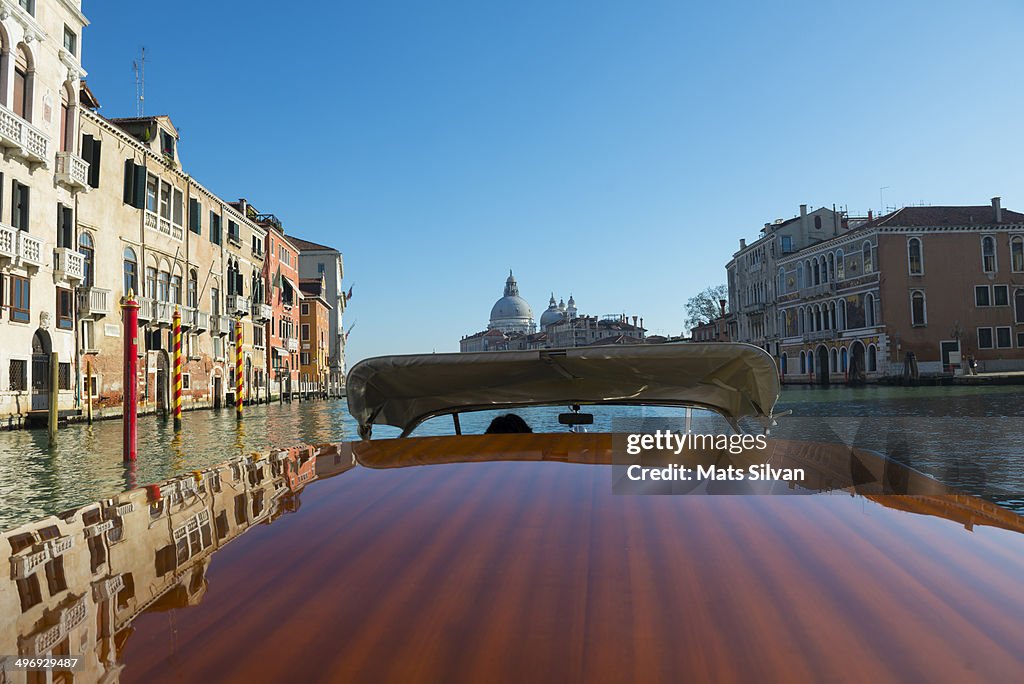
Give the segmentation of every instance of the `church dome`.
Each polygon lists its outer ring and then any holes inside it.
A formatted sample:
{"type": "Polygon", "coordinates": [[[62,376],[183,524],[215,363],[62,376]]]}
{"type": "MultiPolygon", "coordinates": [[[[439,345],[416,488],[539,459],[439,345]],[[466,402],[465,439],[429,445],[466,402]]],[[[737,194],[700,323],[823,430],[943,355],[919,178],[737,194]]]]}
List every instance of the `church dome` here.
{"type": "Polygon", "coordinates": [[[564,314],[560,311],[552,292],[552,295],[549,301],[549,308],[541,315],[540,322],[541,328],[560,322],[564,319],[564,314]]]}
{"type": "Polygon", "coordinates": [[[505,285],[504,296],[497,301],[492,308],[490,316],[489,329],[498,329],[504,332],[518,332],[533,333],[535,329],[532,309],[526,300],[519,296],[519,290],[515,279],[511,271],[505,285]]]}

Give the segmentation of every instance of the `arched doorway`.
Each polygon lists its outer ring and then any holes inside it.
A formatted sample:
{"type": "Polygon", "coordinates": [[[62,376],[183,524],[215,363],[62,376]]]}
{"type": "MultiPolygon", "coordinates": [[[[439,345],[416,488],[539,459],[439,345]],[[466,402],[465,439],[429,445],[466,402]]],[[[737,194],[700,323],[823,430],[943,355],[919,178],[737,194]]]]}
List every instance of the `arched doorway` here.
{"type": "Polygon", "coordinates": [[[828,350],[823,344],[817,348],[816,355],[816,368],[818,372],[818,384],[825,386],[829,385],[829,371],[830,367],[828,350]]]}
{"type": "Polygon", "coordinates": [[[863,384],[866,380],[865,349],[863,344],[859,341],[855,341],[850,348],[849,373],[848,380],[848,384],[863,384]]]}
{"type": "Polygon", "coordinates": [[[213,394],[213,407],[216,409],[220,409],[222,405],[223,387],[223,379],[219,368],[215,368],[213,372],[212,392],[213,394]]]}
{"type": "Polygon", "coordinates": [[[42,329],[37,329],[32,340],[32,370],[31,374],[32,390],[32,410],[48,410],[49,406],[50,376],[50,360],[52,348],[52,343],[49,333],[42,329]]]}

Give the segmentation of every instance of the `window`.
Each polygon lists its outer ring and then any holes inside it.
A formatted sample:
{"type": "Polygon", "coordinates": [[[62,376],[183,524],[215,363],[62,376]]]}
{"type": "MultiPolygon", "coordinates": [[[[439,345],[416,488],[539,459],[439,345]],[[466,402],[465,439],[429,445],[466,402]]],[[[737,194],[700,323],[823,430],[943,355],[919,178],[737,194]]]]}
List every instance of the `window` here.
{"type": "Polygon", "coordinates": [[[908,240],[908,267],[910,275],[923,275],[923,259],[922,244],[919,238],[913,237],[908,240]]]}
{"type": "Polygon", "coordinates": [[[301,324],[301,341],[310,341],[310,328],[309,324],[301,324]]]}
{"type": "Polygon", "coordinates": [[[27,391],[27,361],[23,359],[11,359],[9,363],[9,391],[27,391]]]}
{"type": "Polygon", "coordinates": [[[1024,323],[1024,289],[1016,289],[1014,295],[1015,323],[1024,323]]]}
{"type": "Polygon", "coordinates": [[[300,357],[300,363],[303,365],[310,365],[310,354],[307,352],[301,352],[300,357]]]}
{"type": "Polygon", "coordinates": [[[34,16],[34,12],[35,6],[34,0],[18,0],[18,3],[25,11],[34,16]]]}
{"type": "Polygon", "coordinates": [[[168,132],[161,130],[160,132],[161,148],[161,154],[166,157],[169,157],[173,159],[175,150],[175,137],[168,132]]]}
{"type": "Polygon", "coordinates": [[[171,188],[170,184],[164,181],[160,181],[160,197],[159,199],[160,215],[162,219],[171,220],[171,188]]]}
{"type": "Polygon", "coordinates": [[[996,271],[995,239],[989,235],[982,238],[982,261],[983,271],[987,273],[992,273],[996,271]]]}
{"type": "Polygon", "coordinates": [[[30,281],[26,278],[14,275],[10,276],[10,290],[11,294],[10,307],[10,319],[13,321],[26,322],[30,322],[30,281]]]}
{"type": "Polygon", "coordinates": [[[804,285],[803,281],[804,281],[803,275],[804,271],[802,262],[797,267],[797,288],[802,289],[804,285]]]}
{"type": "MultiPolygon", "coordinates": [[[[80,337],[81,349],[84,353],[96,350],[95,339],[94,321],[90,320],[81,320],[80,337]]],[[[92,393],[95,395],[95,391],[92,393]]]]}
{"type": "Polygon", "coordinates": [[[181,295],[182,283],[181,276],[177,275],[172,275],[170,281],[170,301],[175,304],[181,304],[181,295]]]}
{"type": "Polygon", "coordinates": [[[989,286],[975,286],[975,305],[978,307],[986,307],[991,306],[989,286]]]}
{"type": "Polygon", "coordinates": [[[821,216],[817,214],[814,218],[814,225],[815,229],[820,230],[822,227],[822,223],[821,216]]]}
{"type": "Polygon", "coordinates": [[[57,328],[64,330],[74,330],[73,313],[73,294],[71,290],[57,287],[56,292],[57,318],[57,328]]]}
{"type": "Polygon", "coordinates": [[[139,293],[138,282],[138,278],[137,259],[134,250],[130,248],[125,248],[123,255],[123,292],[126,297],[130,290],[132,293],[139,293]]]}
{"type": "Polygon", "coordinates": [[[1011,240],[1011,267],[1014,272],[1024,272],[1024,237],[1020,236],[1014,236],[1011,240]]]}
{"type": "Polygon", "coordinates": [[[867,370],[871,372],[877,371],[877,351],[875,345],[870,345],[868,349],[867,370]]]}
{"type": "Polygon", "coordinates": [[[252,252],[254,256],[261,257],[263,254],[263,240],[259,236],[254,234],[252,237],[252,252]]]}
{"type": "Polygon", "coordinates": [[[836,275],[837,279],[845,279],[845,270],[844,266],[845,262],[843,250],[839,249],[836,253],[836,275]]]}
{"type": "Polygon", "coordinates": [[[309,304],[307,303],[302,303],[301,306],[301,315],[308,315],[309,313],[309,304]]]}
{"type": "Polygon", "coordinates": [[[73,209],[62,204],[58,203],[57,208],[57,248],[73,248],[74,220],[73,209]]]}
{"type": "Polygon", "coordinates": [[[977,328],[977,344],[979,349],[993,349],[993,332],[991,327],[977,328]]]}
{"type": "Polygon", "coordinates": [[[1008,285],[993,285],[993,302],[995,306],[1008,306],[1009,302],[1008,285]]]}
{"type": "Polygon", "coordinates": [[[85,161],[89,163],[88,184],[94,188],[98,188],[100,180],[101,154],[101,141],[90,135],[83,135],[81,147],[82,157],[85,161]]]}
{"type": "Polygon", "coordinates": [[[190,390],[190,374],[186,373],[182,373],[182,390],[190,390]]]}
{"type": "Polygon", "coordinates": [[[1017,347],[1020,348],[1024,348],[1024,332],[1018,332],[1017,335],[1017,347]]]}
{"type": "Polygon", "coordinates": [[[201,218],[202,208],[200,202],[194,198],[190,198],[189,203],[189,230],[194,233],[201,234],[201,218]]]}
{"type": "Polygon", "coordinates": [[[783,235],[785,236],[781,236],[781,249],[783,254],[791,253],[793,251],[792,246],[792,237],[788,235],[783,235]]]}
{"type": "Polygon", "coordinates": [[[222,245],[221,220],[221,216],[212,210],[210,213],[210,239],[213,244],[222,245]]]}
{"type": "MultiPolygon", "coordinates": [[[[147,207],[147,201],[149,190],[146,170],[144,166],[135,164],[133,160],[127,159],[125,163],[123,202],[139,209],[147,207]]],[[[153,211],[155,211],[155,184],[153,190],[153,211]]]]}
{"type": "Polygon", "coordinates": [[[153,213],[157,212],[158,205],[159,183],[157,178],[153,175],[149,175],[146,184],[146,209],[153,213]]]}
{"type": "Polygon", "coordinates": [[[58,362],[58,389],[67,391],[72,389],[71,377],[72,379],[71,364],[68,362],[58,362]]]}
{"type": "Polygon", "coordinates": [[[82,256],[84,261],[84,277],[82,287],[93,287],[94,253],[94,244],[90,234],[83,232],[79,238],[79,252],[82,256]]]}
{"type": "Polygon", "coordinates": [[[228,224],[228,239],[236,244],[241,245],[239,230],[239,226],[234,220],[229,220],[228,224]]]}
{"type": "Polygon", "coordinates": [[[13,96],[14,94],[13,108],[16,115],[30,122],[32,118],[32,94],[34,82],[33,74],[29,67],[29,59],[24,48],[19,46],[15,53],[14,83],[13,96]]]}
{"type": "Polygon", "coordinates": [[[912,326],[926,326],[926,307],[925,294],[919,290],[913,292],[911,296],[911,322],[912,326]]]}
{"type": "Polygon", "coordinates": [[[217,317],[220,313],[220,291],[217,287],[211,288],[211,314],[217,317]]]}
{"type": "Polygon", "coordinates": [[[1011,348],[1012,346],[1011,328],[1007,326],[1005,327],[996,327],[996,348],[1011,348]]]}
{"type": "Polygon", "coordinates": [[[253,327],[253,343],[254,347],[260,347],[260,348],[264,346],[264,330],[261,326],[257,325],[253,327]]]}
{"type": "Polygon", "coordinates": [[[174,188],[172,194],[172,222],[176,225],[180,226],[183,222],[183,196],[182,191],[177,188],[174,188]]]}
{"type": "Polygon", "coordinates": [[[65,25],[64,27],[63,40],[63,47],[74,56],[77,56],[77,36],[71,28],[65,25]]]}
{"type": "Polygon", "coordinates": [[[154,299],[157,297],[157,273],[155,267],[147,267],[145,270],[145,296],[154,299]]]}
{"type": "Polygon", "coordinates": [[[870,242],[865,242],[862,247],[864,268],[863,269],[864,274],[871,273],[873,269],[872,247],[870,242]]]}
{"type": "Polygon", "coordinates": [[[186,306],[193,308],[197,308],[198,306],[197,300],[198,294],[198,277],[196,269],[190,269],[187,284],[186,306]]]}
{"type": "Polygon", "coordinates": [[[12,187],[11,224],[15,229],[29,231],[29,187],[14,180],[12,187]]]}
{"type": "Polygon", "coordinates": [[[865,323],[867,327],[875,326],[875,302],[873,294],[868,293],[865,298],[865,323]]]}

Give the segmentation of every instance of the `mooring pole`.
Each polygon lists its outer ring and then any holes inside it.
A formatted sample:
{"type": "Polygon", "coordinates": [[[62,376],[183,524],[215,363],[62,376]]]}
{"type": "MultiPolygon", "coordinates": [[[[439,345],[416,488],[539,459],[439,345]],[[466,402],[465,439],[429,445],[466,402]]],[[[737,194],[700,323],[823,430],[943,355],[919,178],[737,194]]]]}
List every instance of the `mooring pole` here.
{"type": "Polygon", "coordinates": [[[56,444],[58,425],[58,387],[59,371],[58,352],[51,352],[50,356],[49,379],[50,386],[48,392],[49,396],[48,417],[48,434],[50,446],[56,444]]]}
{"type": "Polygon", "coordinates": [[[87,423],[91,425],[93,421],[93,415],[91,395],[92,387],[92,381],[91,360],[87,360],[86,365],[86,401],[87,423]]]}
{"type": "Polygon", "coordinates": [[[137,458],[138,360],[138,311],[140,307],[132,290],[129,290],[127,297],[122,301],[123,348],[123,459],[127,462],[134,462],[137,458]]]}
{"type": "Polygon", "coordinates": [[[173,412],[174,426],[176,430],[180,430],[182,425],[182,350],[181,327],[181,314],[179,309],[176,305],[173,317],[173,330],[174,344],[173,348],[174,382],[173,412]]]}
{"type": "Polygon", "coordinates": [[[241,420],[243,416],[243,399],[242,395],[244,386],[244,379],[242,374],[243,364],[243,349],[242,351],[243,340],[242,319],[240,315],[236,319],[236,417],[241,420]]]}

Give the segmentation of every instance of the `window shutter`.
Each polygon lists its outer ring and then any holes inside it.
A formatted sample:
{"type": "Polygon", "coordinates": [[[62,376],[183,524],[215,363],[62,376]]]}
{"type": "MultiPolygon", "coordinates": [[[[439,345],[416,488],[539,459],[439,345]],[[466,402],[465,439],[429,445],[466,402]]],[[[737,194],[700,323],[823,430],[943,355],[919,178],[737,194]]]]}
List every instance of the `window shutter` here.
{"type": "Polygon", "coordinates": [[[92,154],[90,159],[89,180],[89,185],[94,188],[99,188],[100,182],[101,152],[101,140],[95,139],[92,142],[92,154]]]}
{"type": "Polygon", "coordinates": [[[124,166],[124,181],[123,202],[126,204],[133,204],[134,192],[134,181],[135,177],[134,170],[134,162],[130,159],[126,159],[124,166]]]}
{"type": "Polygon", "coordinates": [[[192,232],[197,233],[201,233],[201,206],[197,199],[190,198],[189,217],[189,227],[192,232]]]}
{"type": "Polygon", "coordinates": [[[135,164],[134,171],[134,185],[133,187],[134,193],[132,206],[141,209],[145,207],[146,173],[146,167],[135,164]]]}

